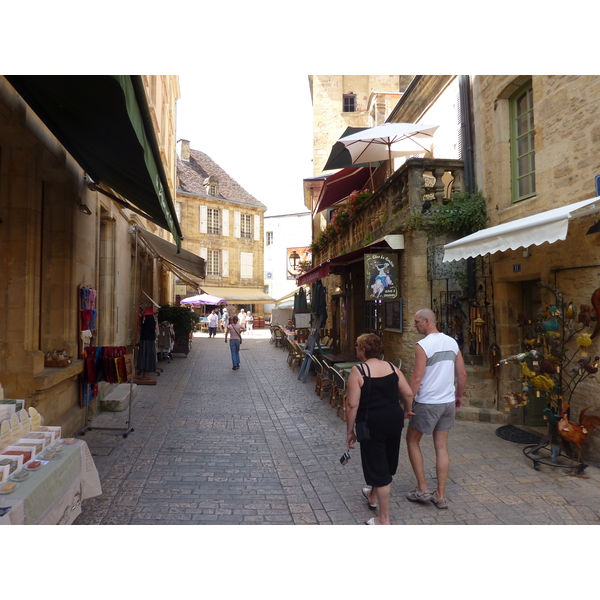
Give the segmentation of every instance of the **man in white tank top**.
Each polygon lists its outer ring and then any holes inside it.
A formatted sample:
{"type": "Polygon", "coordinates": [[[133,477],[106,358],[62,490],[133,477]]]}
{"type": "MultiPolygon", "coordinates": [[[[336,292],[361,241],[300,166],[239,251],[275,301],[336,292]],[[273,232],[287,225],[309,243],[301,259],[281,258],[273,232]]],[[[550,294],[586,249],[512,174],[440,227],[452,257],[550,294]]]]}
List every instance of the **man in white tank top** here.
{"type": "Polygon", "coordinates": [[[449,471],[449,458],[447,448],[448,431],[454,426],[455,408],[460,408],[466,381],[466,371],[463,358],[457,343],[454,339],[438,331],[435,314],[429,308],[417,311],[413,321],[418,332],[427,336],[415,345],[415,363],[410,385],[415,397],[407,432],[407,447],[410,461],[417,480],[417,487],[406,496],[410,501],[427,503],[431,501],[440,509],[448,508],[445,496],[445,488],[449,471]],[[428,490],[424,470],[423,457],[420,447],[420,442],[424,434],[432,434],[436,456],[437,489],[432,493],[428,490]]]}

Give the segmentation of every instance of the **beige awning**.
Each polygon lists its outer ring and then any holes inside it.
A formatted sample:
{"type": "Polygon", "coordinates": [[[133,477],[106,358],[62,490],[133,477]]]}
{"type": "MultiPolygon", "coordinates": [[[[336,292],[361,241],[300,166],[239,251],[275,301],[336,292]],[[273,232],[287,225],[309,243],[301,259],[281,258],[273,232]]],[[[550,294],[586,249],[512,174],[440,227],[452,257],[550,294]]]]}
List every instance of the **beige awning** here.
{"type": "Polygon", "coordinates": [[[220,287],[207,287],[201,284],[201,290],[205,293],[225,299],[227,302],[236,303],[272,303],[276,300],[269,296],[259,289],[246,288],[220,287]]]}
{"type": "Polygon", "coordinates": [[[541,244],[546,242],[553,243],[559,240],[566,240],[569,221],[574,218],[581,217],[600,211],[600,197],[595,197],[590,199],[578,202],[484,229],[453,242],[445,245],[443,262],[447,262],[482,255],[541,244]]]}
{"type": "Polygon", "coordinates": [[[177,247],[172,243],[138,226],[138,231],[139,235],[149,248],[162,259],[166,266],[173,266],[186,272],[194,277],[205,278],[205,260],[202,258],[184,249],[177,253],[177,247]]]}

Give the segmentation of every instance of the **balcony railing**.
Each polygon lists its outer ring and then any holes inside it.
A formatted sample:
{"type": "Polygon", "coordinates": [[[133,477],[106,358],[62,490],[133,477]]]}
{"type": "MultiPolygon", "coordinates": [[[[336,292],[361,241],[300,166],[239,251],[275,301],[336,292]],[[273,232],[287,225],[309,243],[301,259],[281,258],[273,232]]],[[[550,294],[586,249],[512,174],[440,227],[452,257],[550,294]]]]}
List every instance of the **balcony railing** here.
{"type": "Polygon", "coordinates": [[[347,225],[341,233],[332,237],[313,252],[313,261],[314,265],[360,248],[384,236],[402,229],[403,224],[413,211],[420,212],[424,199],[428,198],[439,203],[454,192],[464,192],[464,173],[463,160],[410,158],[380,186],[364,205],[359,212],[350,219],[347,225]]]}

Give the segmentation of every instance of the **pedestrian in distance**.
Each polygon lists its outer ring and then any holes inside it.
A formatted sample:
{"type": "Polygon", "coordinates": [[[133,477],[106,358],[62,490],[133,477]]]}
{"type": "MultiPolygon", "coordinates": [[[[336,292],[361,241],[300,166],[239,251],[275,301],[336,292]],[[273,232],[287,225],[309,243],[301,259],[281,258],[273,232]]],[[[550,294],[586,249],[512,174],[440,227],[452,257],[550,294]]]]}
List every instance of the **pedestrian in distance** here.
{"type": "Polygon", "coordinates": [[[226,330],[226,329],[229,324],[230,317],[228,311],[227,307],[226,306],[223,310],[221,325],[222,330],[226,330]]]}
{"type": "Polygon", "coordinates": [[[413,394],[409,385],[401,371],[391,363],[380,360],[382,353],[382,342],[378,335],[372,334],[363,334],[356,339],[356,355],[362,364],[353,367],[349,375],[347,387],[348,391],[346,416],[347,434],[346,442],[348,449],[352,449],[357,440],[360,444],[361,460],[366,486],[361,490],[371,509],[379,508],[379,515],[369,519],[364,523],[370,525],[390,525],[389,506],[392,479],[397,470],[402,429],[404,424],[405,414],[411,414],[413,394]],[[404,411],[400,403],[400,397],[403,401],[404,411]]]}
{"type": "Polygon", "coordinates": [[[245,322],[246,331],[250,334],[252,334],[254,317],[253,317],[251,312],[249,311],[246,316],[246,324],[245,322]]]}
{"type": "Polygon", "coordinates": [[[240,326],[245,328],[246,322],[246,313],[244,309],[241,309],[239,313],[238,314],[238,320],[240,324],[240,326]]]}
{"type": "Polygon", "coordinates": [[[243,329],[238,322],[238,317],[234,316],[231,323],[228,326],[225,332],[225,344],[229,335],[231,341],[229,341],[232,360],[233,365],[232,370],[236,370],[240,368],[240,357],[239,353],[242,342],[241,334],[243,329]]]}
{"type": "Polygon", "coordinates": [[[455,410],[462,405],[462,397],[466,383],[466,371],[462,354],[456,341],[451,337],[438,331],[436,323],[436,314],[430,309],[426,308],[418,311],[414,318],[414,324],[418,332],[427,336],[415,345],[415,363],[410,385],[415,398],[406,436],[409,459],[417,480],[417,487],[406,496],[409,501],[425,503],[433,502],[438,509],[448,509],[447,500],[445,496],[445,487],[448,479],[450,462],[447,447],[449,432],[455,422],[455,410]],[[425,475],[423,457],[420,444],[423,435],[432,435],[435,450],[437,486],[432,493],[428,488],[425,475]]]}
{"type": "Polygon", "coordinates": [[[208,315],[208,330],[209,338],[213,338],[216,337],[216,333],[219,319],[218,314],[216,308],[208,315]]]}

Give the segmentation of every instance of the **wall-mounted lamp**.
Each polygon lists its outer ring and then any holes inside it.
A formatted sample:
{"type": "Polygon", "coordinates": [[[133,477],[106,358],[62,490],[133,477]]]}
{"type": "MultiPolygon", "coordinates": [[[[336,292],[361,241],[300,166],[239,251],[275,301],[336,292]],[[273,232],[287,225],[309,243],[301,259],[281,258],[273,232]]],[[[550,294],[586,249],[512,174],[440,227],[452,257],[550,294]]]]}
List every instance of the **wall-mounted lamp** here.
{"type": "Polygon", "coordinates": [[[341,289],[338,285],[335,289],[335,293],[340,293],[341,291],[341,289]]]}
{"type": "Polygon", "coordinates": [[[600,233],[600,220],[599,220],[595,222],[595,224],[590,227],[586,234],[587,235],[593,234],[596,233],[600,233]]]}
{"type": "Polygon", "coordinates": [[[81,199],[78,199],[77,202],[78,207],[81,212],[87,215],[92,215],[92,212],[89,207],[81,202],[81,199]]]}

